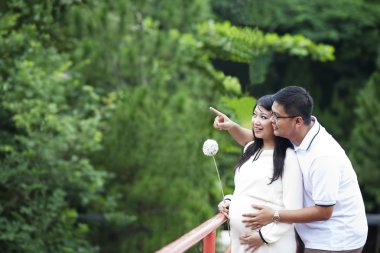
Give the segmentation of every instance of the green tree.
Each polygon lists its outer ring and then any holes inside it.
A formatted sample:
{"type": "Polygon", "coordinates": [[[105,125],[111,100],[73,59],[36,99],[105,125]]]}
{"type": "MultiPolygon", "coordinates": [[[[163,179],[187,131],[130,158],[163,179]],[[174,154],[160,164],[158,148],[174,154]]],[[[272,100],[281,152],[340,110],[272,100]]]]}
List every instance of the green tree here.
{"type": "MultiPolygon", "coordinates": [[[[62,18],[64,30],[67,37],[66,47],[72,52],[71,56],[77,67],[84,77],[86,82],[102,89],[114,90],[127,85],[136,85],[135,80],[139,80],[140,85],[149,83],[149,71],[157,70],[161,66],[156,66],[153,70],[146,67],[151,59],[149,57],[155,48],[151,46],[151,42],[145,39],[146,35],[142,32],[149,28],[151,21],[159,24],[161,30],[175,30],[185,32],[192,31],[198,22],[206,20],[210,15],[208,1],[198,0],[188,1],[184,0],[176,1],[170,0],[156,1],[106,0],[104,1],[91,1],[71,7],[62,18]],[[130,47],[131,41],[137,43],[130,47]],[[128,59],[122,57],[128,55],[128,59]]],[[[166,57],[170,57],[169,53],[166,57]]]]}
{"type": "Polygon", "coordinates": [[[67,55],[58,52],[49,38],[50,34],[45,28],[55,24],[51,15],[43,16],[52,9],[45,9],[47,2],[27,5],[19,1],[1,2],[0,33],[0,85],[1,89],[0,98],[1,103],[0,112],[1,117],[0,130],[1,141],[0,148],[0,190],[0,213],[0,252],[97,252],[97,247],[90,244],[87,238],[89,227],[77,219],[79,215],[87,213],[113,211],[112,198],[104,192],[103,186],[110,174],[95,170],[89,159],[90,155],[101,148],[102,134],[99,127],[104,109],[103,98],[97,96],[92,87],[85,85],[76,77],[78,73],[71,71],[71,63],[67,55]]]}
{"type": "Polygon", "coordinates": [[[380,204],[380,192],[378,184],[380,177],[380,168],[377,160],[380,148],[377,139],[380,133],[380,117],[377,115],[380,109],[380,105],[378,102],[378,98],[380,94],[380,73],[376,72],[371,78],[358,95],[358,105],[355,110],[355,122],[352,133],[351,139],[352,147],[350,151],[350,156],[354,162],[355,168],[357,171],[359,180],[363,187],[364,192],[371,196],[366,201],[367,206],[370,211],[378,213],[380,204]]]}

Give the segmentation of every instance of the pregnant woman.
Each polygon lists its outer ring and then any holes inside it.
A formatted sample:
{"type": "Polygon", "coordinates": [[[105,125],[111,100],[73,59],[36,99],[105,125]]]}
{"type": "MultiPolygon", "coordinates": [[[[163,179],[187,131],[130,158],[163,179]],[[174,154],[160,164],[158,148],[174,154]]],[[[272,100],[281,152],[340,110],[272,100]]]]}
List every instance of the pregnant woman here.
{"type": "MultiPolygon", "coordinates": [[[[288,209],[297,209],[302,208],[303,185],[301,171],[290,141],[284,138],[275,136],[273,132],[271,108],[273,101],[271,95],[266,95],[257,100],[252,117],[252,129],[255,140],[245,145],[244,152],[235,166],[234,177],[235,189],[230,201],[222,201],[219,205],[219,211],[229,216],[231,229],[231,244],[225,253],[241,253],[245,252],[266,253],[295,253],[297,248],[294,228],[293,224],[273,222],[256,231],[245,227],[243,214],[255,212],[251,205],[254,204],[270,206],[275,210],[288,209]]],[[[231,133],[235,123],[229,120],[227,116],[211,108],[217,115],[214,122],[216,129],[222,126],[231,133]]]]}

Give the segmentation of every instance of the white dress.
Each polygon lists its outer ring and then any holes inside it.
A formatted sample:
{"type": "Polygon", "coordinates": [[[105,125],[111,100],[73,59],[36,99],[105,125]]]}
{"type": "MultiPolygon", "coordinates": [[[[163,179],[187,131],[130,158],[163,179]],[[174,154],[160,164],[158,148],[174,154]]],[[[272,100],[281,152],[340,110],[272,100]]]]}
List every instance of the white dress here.
{"type": "MultiPolygon", "coordinates": [[[[298,209],[302,208],[303,200],[303,188],[302,175],[298,163],[297,158],[293,150],[288,149],[286,155],[284,170],[282,177],[270,184],[269,183],[273,175],[273,150],[263,150],[258,160],[254,161],[252,157],[236,170],[234,180],[235,184],[235,188],[229,210],[231,233],[231,253],[241,253],[246,252],[247,245],[241,245],[239,240],[240,236],[246,233],[258,233],[249,228],[246,228],[242,221],[242,214],[252,213],[256,210],[251,207],[252,204],[265,205],[277,210],[286,209],[298,209]]],[[[256,253],[289,253],[296,252],[296,244],[294,228],[294,224],[280,223],[271,223],[261,228],[261,232],[263,237],[268,244],[264,244],[254,252],[256,253]]],[[[251,144],[250,142],[246,147],[251,144]]]]}

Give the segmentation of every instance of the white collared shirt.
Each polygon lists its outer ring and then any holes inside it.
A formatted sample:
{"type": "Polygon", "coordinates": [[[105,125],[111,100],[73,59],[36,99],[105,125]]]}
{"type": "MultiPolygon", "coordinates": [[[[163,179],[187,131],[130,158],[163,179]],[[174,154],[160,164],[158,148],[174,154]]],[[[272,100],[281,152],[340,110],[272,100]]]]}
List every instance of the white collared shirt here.
{"type": "Polygon", "coordinates": [[[304,242],[306,248],[314,249],[338,251],[356,249],[362,247],[366,241],[368,228],[363,201],[358,183],[356,174],[345,152],[332,136],[320,125],[315,117],[313,117],[314,125],[309,131],[299,146],[295,146],[295,151],[302,171],[304,182],[304,207],[315,206],[313,205],[329,206],[334,205],[334,210],[330,219],[326,221],[320,221],[296,224],[297,231],[304,242]]]}

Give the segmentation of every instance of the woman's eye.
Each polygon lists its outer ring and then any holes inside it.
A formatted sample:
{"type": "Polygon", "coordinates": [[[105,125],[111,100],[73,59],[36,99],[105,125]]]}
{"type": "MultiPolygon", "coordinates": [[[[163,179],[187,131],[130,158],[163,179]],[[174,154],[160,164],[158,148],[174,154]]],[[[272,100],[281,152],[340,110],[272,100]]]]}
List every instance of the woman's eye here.
{"type": "Polygon", "coordinates": [[[261,119],[266,120],[264,119],[269,119],[265,116],[261,116],[261,119]]]}

